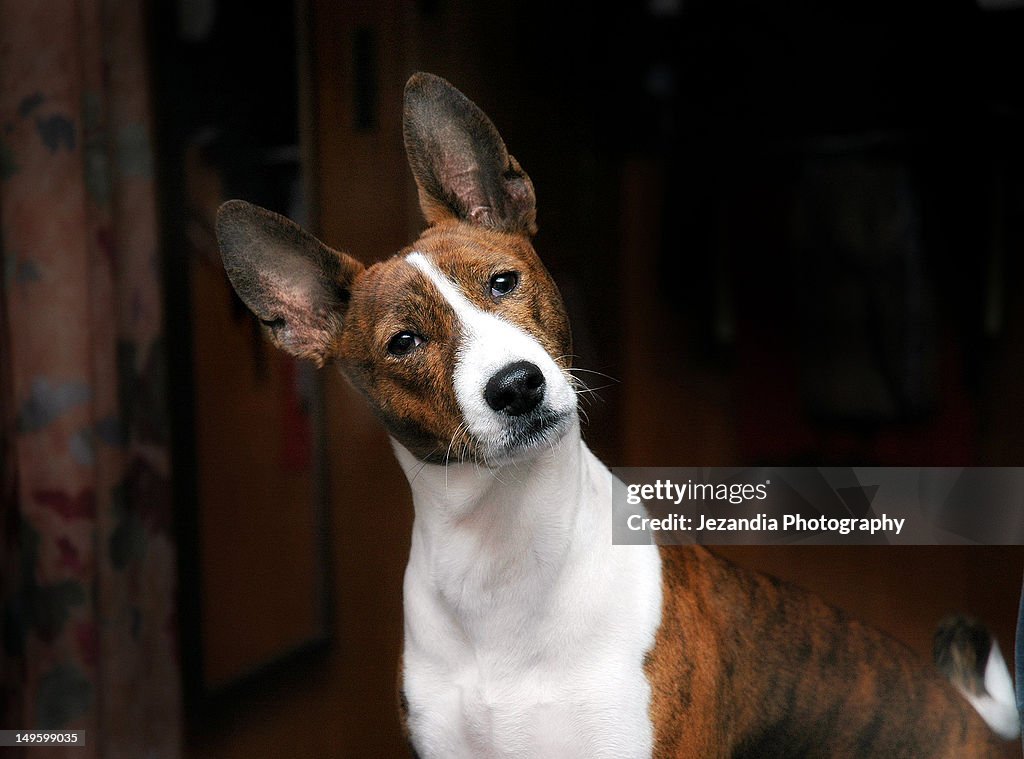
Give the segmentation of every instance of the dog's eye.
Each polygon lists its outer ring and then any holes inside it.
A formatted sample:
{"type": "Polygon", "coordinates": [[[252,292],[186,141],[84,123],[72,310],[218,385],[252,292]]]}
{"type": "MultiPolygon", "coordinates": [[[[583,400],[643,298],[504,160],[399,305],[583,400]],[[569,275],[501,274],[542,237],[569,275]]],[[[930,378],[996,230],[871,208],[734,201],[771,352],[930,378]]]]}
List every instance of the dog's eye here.
{"type": "Polygon", "coordinates": [[[402,356],[407,354],[415,348],[422,344],[426,340],[423,336],[407,331],[396,333],[388,343],[387,349],[390,354],[396,356],[402,356]]]}
{"type": "Polygon", "coordinates": [[[519,281],[519,273],[512,271],[508,271],[492,275],[489,283],[491,296],[497,298],[506,295],[515,289],[519,281]]]}

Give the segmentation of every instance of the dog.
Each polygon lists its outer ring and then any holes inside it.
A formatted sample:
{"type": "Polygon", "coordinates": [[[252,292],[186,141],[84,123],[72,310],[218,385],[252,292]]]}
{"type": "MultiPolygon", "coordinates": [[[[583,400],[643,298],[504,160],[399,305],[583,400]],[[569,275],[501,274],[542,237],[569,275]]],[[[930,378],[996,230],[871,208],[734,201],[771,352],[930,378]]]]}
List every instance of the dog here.
{"type": "Polygon", "coordinates": [[[612,476],[581,438],[569,321],[559,291],[530,243],[537,229],[534,186],[486,115],[449,82],[422,72],[411,77],[405,91],[403,137],[427,228],[415,242],[389,259],[367,267],[348,254],[331,249],[287,219],[242,201],[227,201],[218,212],[217,233],[227,276],[277,346],[300,358],[337,366],[380,418],[411,486],[415,516],[404,586],[405,634],[399,681],[400,714],[415,757],[641,758],[730,757],[985,757],[1001,755],[1000,738],[1017,734],[1011,679],[994,642],[983,628],[956,621],[938,637],[937,658],[948,677],[881,633],[850,619],[807,592],[733,565],[700,546],[613,546],[611,508],[612,476]]]}

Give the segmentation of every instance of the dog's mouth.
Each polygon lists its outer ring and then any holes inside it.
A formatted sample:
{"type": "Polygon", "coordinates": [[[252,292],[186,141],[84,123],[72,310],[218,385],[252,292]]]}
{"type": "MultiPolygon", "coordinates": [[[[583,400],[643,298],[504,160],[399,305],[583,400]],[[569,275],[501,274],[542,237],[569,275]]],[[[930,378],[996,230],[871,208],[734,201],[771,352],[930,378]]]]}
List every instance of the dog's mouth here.
{"type": "Polygon", "coordinates": [[[548,408],[542,408],[531,414],[510,420],[500,439],[494,447],[495,458],[510,458],[556,442],[568,428],[569,412],[558,412],[548,408]]]}
{"type": "Polygon", "coordinates": [[[491,468],[502,466],[517,458],[555,445],[570,428],[572,410],[558,411],[543,407],[527,415],[509,419],[501,432],[491,438],[477,438],[464,431],[455,435],[443,451],[440,446],[434,446],[433,450],[425,455],[420,454],[424,461],[445,465],[471,462],[491,468]]]}

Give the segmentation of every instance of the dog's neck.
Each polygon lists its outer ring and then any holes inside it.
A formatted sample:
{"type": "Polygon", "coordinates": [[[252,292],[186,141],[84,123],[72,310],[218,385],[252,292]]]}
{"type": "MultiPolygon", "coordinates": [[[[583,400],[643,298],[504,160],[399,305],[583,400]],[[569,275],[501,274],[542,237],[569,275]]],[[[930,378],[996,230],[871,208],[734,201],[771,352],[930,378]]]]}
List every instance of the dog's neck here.
{"type": "Polygon", "coordinates": [[[416,567],[416,582],[429,582],[428,594],[466,618],[485,617],[492,605],[504,605],[506,613],[521,602],[533,609],[543,602],[543,592],[521,599],[522,587],[554,589],[582,552],[591,551],[593,543],[603,540],[610,543],[609,530],[600,528],[606,520],[600,507],[610,483],[606,470],[596,460],[581,438],[577,420],[558,442],[494,469],[467,462],[449,465],[423,464],[396,442],[393,447],[412,487],[415,513],[409,568],[416,567]]]}
{"type": "Polygon", "coordinates": [[[555,443],[497,466],[487,466],[470,462],[458,462],[446,466],[421,462],[399,443],[392,441],[396,456],[409,481],[413,496],[416,524],[414,530],[429,540],[450,540],[454,536],[478,535],[487,540],[491,550],[510,540],[509,550],[515,550],[515,541],[528,536],[536,550],[548,545],[556,552],[581,505],[582,481],[590,455],[580,436],[578,421],[555,443]]]}

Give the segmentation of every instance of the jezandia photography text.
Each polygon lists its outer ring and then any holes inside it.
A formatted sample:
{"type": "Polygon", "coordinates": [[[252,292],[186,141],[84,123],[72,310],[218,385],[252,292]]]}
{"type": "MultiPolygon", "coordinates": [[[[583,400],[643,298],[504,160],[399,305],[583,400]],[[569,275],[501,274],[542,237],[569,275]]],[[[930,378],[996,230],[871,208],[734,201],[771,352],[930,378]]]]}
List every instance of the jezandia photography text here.
{"type": "Polygon", "coordinates": [[[628,516],[627,527],[632,531],[649,530],[656,532],[669,531],[702,531],[807,532],[811,533],[832,532],[844,535],[859,532],[871,534],[889,532],[899,535],[905,523],[905,518],[894,518],[883,514],[878,517],[862,518],[806,517],[799,514],[785,514],[780,519],[762,513],[749,517],[711,518],[701,514],[694,517],[672,514],[656,518],[635,514],[628,516]]]}

